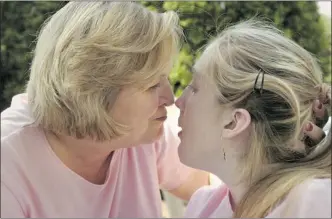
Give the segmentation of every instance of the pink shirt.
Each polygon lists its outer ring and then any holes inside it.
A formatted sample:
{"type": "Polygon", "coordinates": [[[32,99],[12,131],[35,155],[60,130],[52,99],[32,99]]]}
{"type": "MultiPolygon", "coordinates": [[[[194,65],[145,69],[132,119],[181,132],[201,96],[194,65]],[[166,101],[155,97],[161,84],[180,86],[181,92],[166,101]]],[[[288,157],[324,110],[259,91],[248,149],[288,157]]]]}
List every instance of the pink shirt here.
{"type": "MultiPolygon", "coordinates": [[[[266,218],[331,218],[331,179],[316,179],[312,180],[308,180],[292,189],[283,202],[282,202],[273,210],[269,214],[266,218]]],[[[224,183],[218,186],[205,186],[196,191],[190,200],[186,210],[185,217],[188,218],[232,218],[233,212],[230,202],[229,191],[224,183]]]]}
{"type": "Polygon", "coordinates": [[[180,163],[177,152],[179,140],[171,124],[166,123],[163,137],[157,142],[126,149],[121,149],[115,152],[109,168],[109,176],[103,185],[92,184],[66,167],[53,152],[48,143],[42,130],[33,125],[33,121],[27,103],[27,96],[23,94],[14,97],[10,108],[1,113],[1,218],[16,217],[39,217],[43,218],[52,217],[104,218],[111,217],[131,218],[144,217],[161,217],[161,202],[159,188],[170,190],[177,188],[187,179],[192,170],[180,163]]]}

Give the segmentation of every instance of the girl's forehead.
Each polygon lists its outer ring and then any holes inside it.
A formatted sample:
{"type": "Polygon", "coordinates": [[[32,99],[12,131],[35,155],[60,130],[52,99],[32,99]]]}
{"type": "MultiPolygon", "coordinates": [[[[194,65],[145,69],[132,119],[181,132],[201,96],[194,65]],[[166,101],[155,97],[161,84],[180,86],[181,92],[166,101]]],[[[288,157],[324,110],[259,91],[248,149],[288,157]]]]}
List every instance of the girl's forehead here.
{"type": "Polygon", "coordinates": [[[191,68],[192,78],[196,80],[200,80],[202,77],[202,70],[198,68],[196,64],[191,68]]]}

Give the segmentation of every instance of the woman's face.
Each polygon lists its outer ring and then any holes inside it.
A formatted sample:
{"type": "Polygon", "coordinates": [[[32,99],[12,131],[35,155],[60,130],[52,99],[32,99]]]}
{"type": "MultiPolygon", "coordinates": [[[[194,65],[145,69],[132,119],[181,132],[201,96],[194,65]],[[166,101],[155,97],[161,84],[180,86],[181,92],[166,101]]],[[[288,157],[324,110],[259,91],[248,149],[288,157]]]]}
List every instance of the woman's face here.
{"type": "Polygon", "coordinates": [[[216,93],[211,83],[208,79],[200,62],[198,62],[193,69],[193,79],[191,83],[184,91],[180,98],[176,102],[176,106],[180,109],[179,126],[183,129],[179,134],[181,141],[179,148],[179,156],[181,161],[185,164],[192,167],[207,170],[204,163],[207,163],[208,159],[222,159],[221,138],[220,105],[217,98],[216,93]]]}
{"type": "Polygon", "coordinates": [[[128,126],[131,128],[129,135],[118,140],[127,147],[133,146],[138,144],[149,143],[157,139],[163,133],[163,124],[167,117],[166,111],[166,107],[174,103],[174,96],[169,82],[166,75],[161,76],[159,81],[156,81],[154,85],[143,92],[132,86],[125,87],[121,90],[113,107],[112,114],[116,121],[128,126]]]}

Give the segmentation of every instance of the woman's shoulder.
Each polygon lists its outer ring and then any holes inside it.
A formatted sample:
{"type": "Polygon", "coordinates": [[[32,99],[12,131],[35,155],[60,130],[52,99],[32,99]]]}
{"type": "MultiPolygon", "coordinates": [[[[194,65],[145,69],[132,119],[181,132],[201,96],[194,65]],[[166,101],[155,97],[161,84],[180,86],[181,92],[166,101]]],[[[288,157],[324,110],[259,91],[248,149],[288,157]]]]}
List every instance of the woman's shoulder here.
{"type": "Polygon", "coordinates": [[[28,126],[19,128],[6,136],[1,138],[1,180],[6,182],[10,184],[14,181],[21,181],[26,178],[28,173],[36,169],[38,170],[41,166],[38,161],[42,159],[46,159],[46,155],[42,149],[44,143],[45,145],[45,140],[37,127],[33,126],[28,126]]]}

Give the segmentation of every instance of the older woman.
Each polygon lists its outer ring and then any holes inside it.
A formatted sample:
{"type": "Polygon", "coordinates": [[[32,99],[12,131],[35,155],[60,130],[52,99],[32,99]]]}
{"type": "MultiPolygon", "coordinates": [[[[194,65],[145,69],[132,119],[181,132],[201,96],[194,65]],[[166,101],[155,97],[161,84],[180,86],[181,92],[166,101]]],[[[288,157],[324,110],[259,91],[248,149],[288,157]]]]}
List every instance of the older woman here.
{"type": "Polygon", "coordinates": [[[176,102],[181,111],[179,122],[182,128],[180,135],[179,157],[184,164],[214,173],[225,183],[217,187],[203,187],[194,194],[188,205],[186,217],[219,218],[259,218],[266,217],[275,218],[286,217],[331,218],[331,128],[325,139],[318,144],[306,140],[301,129],[306,124],[309,131],[315,127],[311,123],[316,121],[312,108],[317,100],[331,108],[331,87],[322,82],[322,73],[316,61],[308,52],[292,41],[283,36],[277,29],[266,23],[252,19],[227,28],[209,44],[193,68],[193,80],[184,93],[176,102]],[[299,139],[304,139],[304,145],[295,144],[299,139]]]}
{"type": "Polygon", "coordinates": [[[117,217],[161,217],[160,187],[184,199],[188,199],[196,189],[208,183],[208,174],[188,168],[179,162],[177,148],[179,141],[170,124],[163,125],[166,119],[166,106],[173,104],[173,94],[167,78],[178,50],[178,44],[181,33],[177,15],[172,12],[161,14],[152,12],[137,4],[128,2],[70,2],[50,18],[43,27],[38,38],[26,94],[14,97],[10,108],[1,113],[1,217],[41,217],[89,217],[94,218],[117,217]]]}

